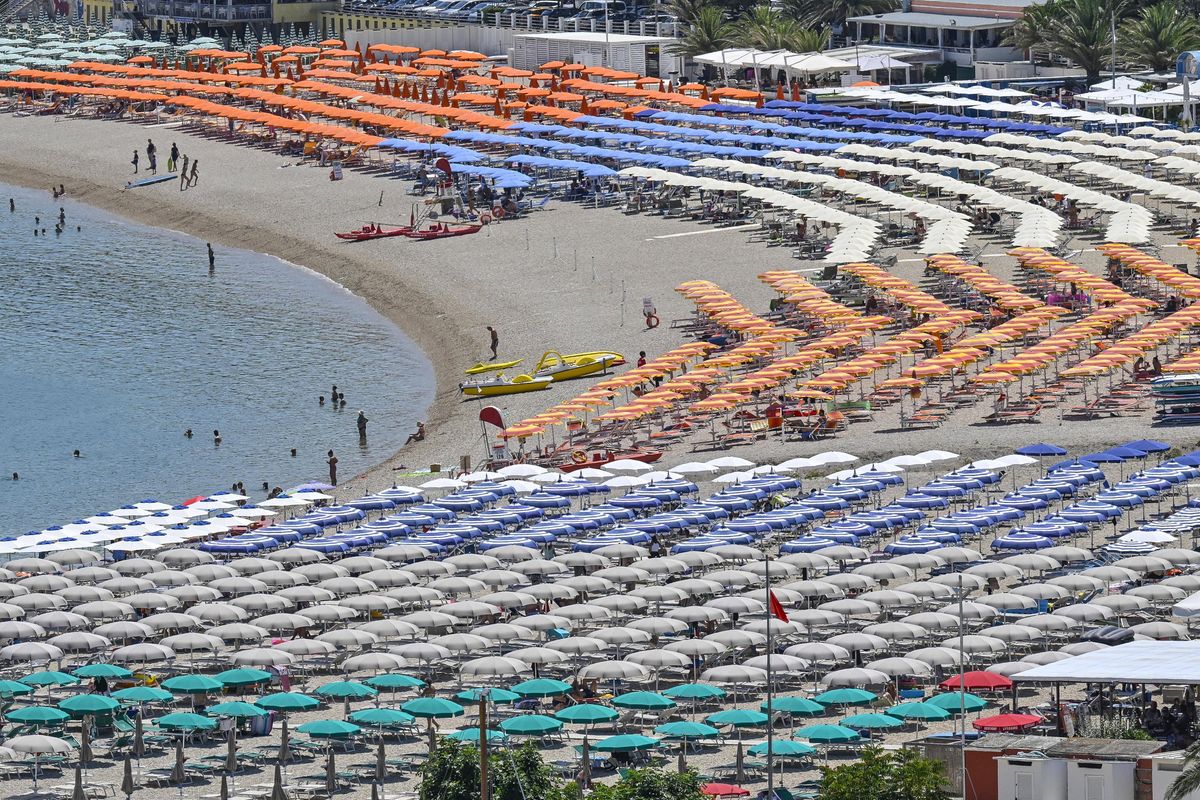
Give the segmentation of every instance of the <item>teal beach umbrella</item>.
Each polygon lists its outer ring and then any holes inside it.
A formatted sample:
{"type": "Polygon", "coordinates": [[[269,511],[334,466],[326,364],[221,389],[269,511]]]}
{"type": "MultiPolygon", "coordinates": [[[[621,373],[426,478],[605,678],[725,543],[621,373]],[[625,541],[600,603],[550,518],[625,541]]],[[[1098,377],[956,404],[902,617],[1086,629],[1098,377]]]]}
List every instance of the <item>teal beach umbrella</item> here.
{"type": "Polygon", "coordinates": [[[401,710],[416,717],[425,719],[444,718],[459,716],[465,713],[465,709],[460,705],[452,701],[441,698],[431,697],[424,697],[412,700],[401,706],[401,710]]]}
{"type": "MultiPolygon", "coordinates": [[[[447,735],[445,738],[454,740],[470,744],[478,744],[480,737],[479,728],[469,728],[455,731],[447,735]]],[[[492,730],[486,732],[488,743],[502,743],[507,741],[508,735],[502,731],[492,730]]]]}
{"type": "Polygon", "coordinates": [[[816,743],[838,743],[858,741],[861,737],[857,731],[839,725],[821,724],[809,726],[796,730],[793,734],[794,738],[803,739],[816,743]]]}
{"type": "Polygon", "coordinates": [[[218,673],[213,677],[224,686],[235,687],[246,686],[271,681],[272,673],[252,668],[235,668],[218,673]]]}
{"type": "Polygon", "coordinates": [[[855,730],[882,730],[903,727],[904,723],[901,719],[885,714],[865,713],[845,717],[839,725],[855,730]]]}
{"type": "Polygon", "coordinates": [[[155,722],[159,727],[170,730],[182,730],[186,731],[197,730],[209,730],[217,727],[218,721],[198,714],[187,712],[176,712],[159,717],[155,722]]]}
{"type": "Polygon", "coordinates": [[[819,703],[826,705],[862,705],[870,703],[877,699],[877,695],[865,690],[854,688],[840,688],[827,691],[813,698],[819,703]]]}
{"type": "Polygon", "coordinates": [[[970,693],[949,692],[936,695],[924,702],[929,705],[933,705],[946,710],[953,714],[958,713],[962,710],[969,712],[979,711],[989,706],[988,701],[977,695],[970,693]]]}
{"type": "Polygon", "coordinates": [[[731,709],[711,714],[704,720],[711,725],[729,725],[736,728],[766,725],[769,717],[764,713],[748,709],[731,709]]]}
{"type": "Polygon", "coordinates": [[[769,754],[775,758],[789,758],[804,757],[816,753],[816,748],[803,743],[785,739],[775,739],[772,743],[772,747],[768,748],[768,743],[764,742],[751,746],[747,751],[753,756],[765,756],[769,754]]]}
{"type": "Polygon", "coordinates": [[[631,752],[649,749],[658,745],[661,740],[638,734],[625,734],[605,738],[591,745],[592,749],[605,752],[631,752]]]}
{"type": "Polygon", "coordinates": [[[72,685],[80,683],[80,679],[72,675],[58,671],[48,670],[29,674],[19,679],[21,683],[33,686],[72,685]]]}
{"type": "Polygon", "coordinates": [[[571,691],[571,685],[565,682],[553,679],[538,678],[536,679],[528,680],[511,687],[512,691],[523,697],[548,697],[566,694],[571,691]]]}
{"type": "Polygon", "coordinates": [[[886,710],[886,714],[906,720],[931,721],[938,721],[948,719],[951,715],[950,711],[937,705],[924,702],[910,702],[896,705],[886,710]]]}
{"type": "Polygon", "coordinates": [[[662,692],[663,695],[674,700],[686,699],[693,700],[713,699],[725,697],[726,693],[723,689],[709,684],[697,683],[691,683],[672,687],[662,692]]]}
{"type": "Polygon", "coordinates": [[[66,698],[58,703],[59,708],[69,713],[76,718],[84,716],[111,712],[121,707],[120,703],[112,698],[104,695],[84,694],[66,698]]]}
{"type": "Polygon", "coordinates": [[[467,703],[478,703],[486,695],[489,701],[495,704],[509,704],[520,700],[521,696],[511,691],[499,688],[487,689],[472,688],[461,691],[454,695],[455,699],[467,703]]]}
{"type": "Polygon", "coordinates": [[[173,693],[186,694],[202,694],[222,690],[226,685],[212,676],[193,674],[191,675],[182,675],[169,678],[162,682],[162,686],[173,693]]]}
{"type": "Polygon", "coordinates": [[[679,739],[687,739],[710,738],[720,736],[720,731],[716,728],[705,724],[687,721],[677,721],[663,724],[656,727],[653,732],[663,737],[679,739]]]}
{"type": "Polygon", "coordinates": [[[65,711],[52,707],[46,706],[25,706],[5,713],[5,718],[11,721],[37,725],[60,724],[71,718],[65,711]]]}
{"type": "Polygon", "coordinates": [[[377,727],[387,727],[403,725],[413,722],[415,718],[411,715],[400,710],[388,708],[370,708],[353,712],[349,718],[353,723],[377,727]]]}
{"type": "Polygon", "coordinates": [[[134,673],[130,670],[124,667],[117,665],[105,663],[96,663],[83,666],[71,673],[78,678],[104,678],[109,679],[126,678],[131,677],[134,673]]]}
{"type": "Polygon", "coordinates": [[[628,692],[615,697],[611,701],[614,706],[642,710],[660,710],[676,707],[675,701],[660,694],[646,691],[628,692]]]}
{"type": "Polygon", "coordinates": [[[296,730],[314,738],[327,738],[331,739],[346,738],[361,732],[360,726],[340,720],[328,719],[308,722],[298,726],[296,730]]]}
{"type": "Polygon", "coordinates": [[[563,722],[552,717],[538,714],[527,714],[509,718],[501,722],[499,726],[501,730],[508,734],[531,735],[540,735],[559,730],[563,727],[563,722]]]}
{"type": "Polygon", "coordinates": [[[378,690],[395,690],[413,688],[422,688],[426,685],[424,681],[408,675],[399,673],[392,673],[374,676],[362,682],[378,690]]]}
{"type": "MultiPolygon", "coordinates": [[[[818,716],[826,713],[826,707],[808,698],[794,697],[776,697],[771,701],[773,710],[793,715],[818,716]]],[[[768,712],[768,703],[764,700],[760,705],[760,711],[768,712]]]]}
{"type": "Polygon", "coordinates": [[[213,716],[226,716],[236,718],[251,718],[265,716],[269,712],[258,706],[250,703],[238,701],[217,704],[207,708],[206,713],[213,716]]]}
{"type": "Polygon", "coordinates": [[[554,717],[564,722],[576,724],[592,724],[614,720],[619,717],[619,712],[609,707],[596,704],[578,704],[555,712],[554,717]]]}
{"type": "Polygon", "coordinates": [[[305,694],[292,692],[281,692],[264,696],[255,701],[256,705],[262,708],[275,711],[286,712],[302,711],[316,708],[320,705],[320,701],[305,694]]]}

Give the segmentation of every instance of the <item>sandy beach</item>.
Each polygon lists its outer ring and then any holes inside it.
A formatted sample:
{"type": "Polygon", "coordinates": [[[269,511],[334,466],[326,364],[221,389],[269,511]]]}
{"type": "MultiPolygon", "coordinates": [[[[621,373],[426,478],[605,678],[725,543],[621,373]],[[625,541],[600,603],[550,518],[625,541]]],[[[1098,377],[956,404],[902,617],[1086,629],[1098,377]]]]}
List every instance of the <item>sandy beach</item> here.
{"type": "MultiPolygon", "coordinates": [[[[768,269],[817,269],[820,265],[792,260],[786,249],[746,242],[747,231],[556,202],[525,219],[490,226],[477,236],[421,243],[399,238],[347,245],[331,235],[370,222],[405,222],[417,202],[406,182],[348,170],[344,181],[328,181],[327,170],[247,146],[236,146],[183,132],[177,126],[39,117],[5,117],[0,129],[0,180],[32,187],[66,184],[68,196],[144,223],[179,230],[220,244],[266,252],[323,274],[364,299],[412,337],[434,363],[438,390],[427,420],[428,437],[346,486],[347,493],[390,485],[400,468],[419,469],[436,463],[455,469],[464,454],[477,466],[487,453],[477,418],[479,401],[464,401],[456,391],[463,369],[487,357],[487,324],[500,331],[500,358],[534,364],[543,351],[618,350],[632,363],[643,349],[651,358],[685,340],[668,322],[693,314],[692,304],[672,291],[682,281],[702,278],[715,282],[753,310],[764,310],[774,293],[755,277],[768,269]],[[130,175],[128,153],[151,136],[164,152],[173,143],[201,166],[200,186],[181,193],[174,182],[128,191],[121,188],[130,175]],[[643,298],[650,298],[665,324],[653,331],[644,330],[641,314],[643,298]]],[[[1092,422],[1063,422],[1051,411],[1037,425],[982,426],[986,403],[956,413],[937,431],[898,431],[898,408],[889,408],[838,437],[837,446],[868,459],[935,444],[978,458],[1035,440],[1053,441],[1073,450],[1150,435],[1149,415],[1092,422]]],[[[549,391],[491,399],[512,423],[582,391],[587,381],[556,385],[549,391]]],[[[818,444],[767,441],[756,444],[754,458],[760,461],[806,455],[818,444]]],[[[988,268],[1004,280],[1012,279],[1013,261],[1002,256],[1003,240],[980,241],[988,268]]],[[[923,261],[900,251],[893,273],[916,283],[921,279],[923,261]]],[[[1099,273],[1104,259],[1087,242],[1075,241],[1077,263],[1099,273]]],[[[1185,428],[1153,429],[1154,437],[1189,447],[1197,437],[1185,428]]],[[[324,463],[311,464],[313,478],[324,475],[324,463]]],[[[203,253],[197,253],[197,271],[203,268],[203,253]]]]}

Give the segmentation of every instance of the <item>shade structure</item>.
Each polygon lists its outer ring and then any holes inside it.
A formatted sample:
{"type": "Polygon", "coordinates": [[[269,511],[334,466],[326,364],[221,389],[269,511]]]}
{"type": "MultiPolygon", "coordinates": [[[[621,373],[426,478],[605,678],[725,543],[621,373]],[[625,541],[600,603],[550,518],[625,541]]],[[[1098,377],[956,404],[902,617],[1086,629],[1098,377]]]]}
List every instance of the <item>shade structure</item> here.
{"type": "Polygon", "coordinates": [[[593,749],[604,752],[614,752],[618,753],[639,751],[649,749],[659,745],[660,739],[637,734],[624,734],[608,737],[592,744],[593,749]]]}
{"type": "Polygon", "coordinates": [[[862,705],[873,702],[878,696],[873,693],[865,690],[853,688],[840,688],[824,692],[814,697],[815,701],[824,705],[862,705]]]}
{"type": "Polygon", "coordinates": [[[59,709],[47,706],[26,706],[7,711],[4,716],[8,720],[38,726],[42,725],[59,724],[71,718],[69,713],[59,709]]]}
{"type": "Polygon", "coordinates": [[[553,679],[539,678],[518,683],[510,688],[513,692],[523,697],[550,697],[570,693],[571,685],[565,682],[553,679]]]}
{"type": "Polygon", "coordinates": [[[950,717],[950,711],[939,706],[923,702],[911,702],[896,705],[888,709],[886,713],[891,716],[907,720],[932,721],[943,720],[950,717]]]}
{"type": "Polygon", "coordinates": [[[838,725],[823,724],[808,726],[798,729],[793,734],[794,738],[803,739],[817,743],[833,743],[858,741],[861,737],[857,731],[838,725]]]}
{"type": "Polygon", "coordinates": [[[804,757],[815,753],[816,749],[809,745],[803,743],[785,739],[775,739],[769,746],[767,742],[756,744],[750,747],[748,751],[751,755],[764,757],[770,755],[775,758],[793,758],[804,757]]]}
{"type": "Polygon", "coordinates": [[[118,665],[104,663],[95,663],[82,666],[71,674],[79,678],[125,678],[133,675],[133,671],[118,665]]]}
{"type": "Polygon", "coordinates": [[[46,670],[44,671],[34,672],[19,679],[20,682],[33,686],[42,686],[73,685],[80,682],[79,678],[69,674],[52,670],[46,670]]]}
{"type": "Polygon", "coordinates": [[[882,730],[901,727],[905,724],[901,719],[885,714],[864,713],[845,717],[839,724],[843,726],[855,730],[882,730]]]}
{"type": "Polygon", "coordinates": [[[172,699],[173,695],[168,691],[154,687],[144,686],[134,686],[112,692],[111,697],[121,702],[132,703],[164,702],[172,699]]]}
{"type": "Polygon", "coordinates": [[[324,697],[342,699],[369,699],[378,695],[378,690],[365,684],[353,681],[337,681],[322,685],[316,689],[315,694],[324,697]]]}
{"type": "Polygon", "coordinates": [[[537,714],[525,714],[509,718],[501,722],[499,726],[501,730],[508,734],[527,735],[542,735],[562,728],[563,722],[553,717],[537,714]]]}
{"type": "Polygon", "coordinates": [[[273,678],[272,673],[252,668],[235,668],[218,673],[213,677],[224,686],[237,687],[269,682],[273,678]]]}
{"type": "Polygon", "coordinates": [[[1027,714],[1003,714],[994,716],[981,718],[973,722],[973,726],[979,731],[999,731],[1022,730],[1033,726],[1043,721],[1041,717],[1027,714]]]}
{"type": "Polygon", "coordinates": [[[596,704],[578,704],[555,712],[555,718],[565,722],[580,724],[593,724],[612,720],[619,717],[619,712],[609,707],[596,704]]]}
{"type": "Polygon", "coordinates": [[[113,711],[120,707],[120,703],[112,698],[104,695],[84,694],[64,699],[58,703],[58,707],[63,710],[78,718],[90,714],[99,714],[113,711]]]}
{"type": "Polygon", "coordinates": [[[673,708],[677,704],[671,699],[655,692],[637,691],[616,696],[611,701],[614,706],[643,710],[649,710],[673,708]]]}
{"type": "Polygon", "coordinates": [[[957,713],[961,710],[971,712],[980,710],[988,706],[988,701],[977,695],[967,692],[948,692],[933,696],[924,702],[929,705],[933,705],[944,709],[952,713],[957,713]]]}
{"type": "Polygon", "coordinates": [[[690,684],[683,684],[664,690],[661,694],[674,700],[686,699],[693,700],[711,699],[720,698],[726,696],[726,691],[718,687],[701,683],[692,683],[690,684]]]}
{"type": "Polygon", "coordinates": [[[416,717],[428,719],[456,717],[465,713],[464,707],[451,701],[434,697],[423,697],[407,702],[401,706],[401,710],[416,717]]]}
{"type": "Polygon", "coordinates": [[[505,704],[514,703],[522,699],[520,694],[501,688],[471,688],[459,692],[454,695],[455,700],[465,703],[477,703],[485,698],[493,704],[505,704]]]}
{"type": "Polygon", "coordinates": [[[217,720],[193,713],[187,712],[175,712],[158,718],[154,721],[161,729],[186,731],[205,730],[216,728],[218,724],[217,720]]]}
{"type": "Polygon", "coordinates": [[[224,716],[241,719],[245,719],[265,716],[268,712],[257,705],[239,701],[216,704],[207,708],[206,713],[213,716],[224,716]]]}
{"type": "Polygon", "coordinates": [[[389,727],[410,724],[415,718],[411,715],[397,709],[387,708],[369,708],[350,713],[349,720],[358,725],[381,727],[389,727]]]}
{"type": "Polygon", "coordinates": [[[222,690],[225,684],[211,676],[195,674],[177,676],[163,680],[162,686],[173,693],[200,694],[222,690]]]}
{"type": "Polygon", "coordinates": [[[744,797],[750,794],[749,790],[736,785],[712,782],[701,786],[701,793],[707,796],[716,797],[744,797]]]}
{"type": "Polygon", "coordinates": [[[731,709],[712,714],[705,718],[707,723],[714,725],[729,725],[735,727],[747,727],[765,725],[769,717],[764,713],[748,709],[731,709]]]}
{"type": "Polygon", "coordinates": [[[332,719],[325,719],[308,722],[298,726],[296,730],[309,736],[315,738],[340,739],[347,738],[360,732],[361,728],[357,725],[340,720],[332,719]]]}
{"type": "Polygon", "coordinates": [[[985,671],[970,671],[959,675],[954,675],[938,684],[940,689],[956,689],[963,688],[975,691],[981,690],[992,691],[1010,689],[1013,682],[1005,676],[985,671]]]}
{"type": "Polygon", "coordinates": [[[390,673],[374,676],[363,681],[367,685],[379,690],[391,690],[411,688],[422,688],[426,685],[423,680],[401,673],[390,673]]]}
{"type": "Polygon", "coordinates": [[[255,701],[256,705],[265,709],[284,712],[301,711],[318,707],[321,703],[317,699],[301,693],[283,692],[264,696],[255,701]]]}
{"type": "Polygon", "coordinates": [[[654,731],[657,735],[669,738],[691,739],[696,738],[710,738],[720,736],[720,731],[716,728],[705,724],[687,721],[678,721],[663,724],[656,727],[654,731]]]}
{"type": "Polygon", "coordinates": [[[812,716],[822,715],[826,712],[825,706],[813,700],[796,696],[773,697],[769,709],[767,701],[761,701],[760,710],[767,713],[771,710],[785,713],[812,716]]]}

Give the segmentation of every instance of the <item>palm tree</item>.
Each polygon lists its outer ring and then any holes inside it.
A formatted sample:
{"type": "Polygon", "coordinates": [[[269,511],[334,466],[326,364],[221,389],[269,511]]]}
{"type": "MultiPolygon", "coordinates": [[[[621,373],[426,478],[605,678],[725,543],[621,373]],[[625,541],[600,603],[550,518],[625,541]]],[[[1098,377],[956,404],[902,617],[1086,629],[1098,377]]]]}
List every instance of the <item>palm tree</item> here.
{"type": "Polygon", "coordinates": [[[1185,753],[1185,764],[1184,768],[1170,787],[1164,800],[1182,800],[1186,797],[1200,788],[1200,741],[1188,747],[1185,753]]]}
{"type": "Polygon", "coordinates": [[[680,22],[686,25],[690,25],[699,15],[702,10],[710,6],[709,0],[673,0],[665,6],[667,11],[679,18],[680,22]]]}
{"type": "Polygon", "coordinates": [[[1121,55],[1128,65],[1160,71],[1173,67],[1179,53],[1200,48],[1200,23],[1181,6],[1172,0],[1165,0],[1155,5],[1143,8],[1137,17],[1129,19],[1120,26],[1118,39],[1121,55]]]}
{"type": "Polygon", "coordinates": [[[1006,43],[1023,51],[1028,59],[1031,50],[1046,46],[1045,35],[1050,21],[1057,12],[1059,1],[1052,0],[1044,5],[1031,5],[1026,7],[1021,18],[1006,33],[1004,39],[1006,43]]]}
{"type": "Polygon", "coordinates": [[[784,18],[779,12],[769,6],[764,5],[755,7],[740,20],[737,44],[749,48],[765,51],[785,50],[795,52],[804,52],[798,48],[801,31],[806,30],[793,20],[784,18]]]}
{"type": "Polygon", "coordinates": [[[1099,77],[1102,69],[1109,64],[1112,47],[1112,27],[1114,19],[1119,20],[1122,16],[1127,0],[1063,0],[1054,4],[1054,13],[1046,20],[1042,41],[1053,52],[1069,59],[1077,66],[1085,70],[1088,82],[1093,84],[1099,77]]]}
{"type": "Polygon", "coordinates": [[[793,52],[800,53],[820,52],[826,49],[830,43],[830,29],[826,27],[818,29],[806,28],[801,28],[797,33],[793,52]]]}
{"type": "Polygon", "coordinates": [[[735,26],[728,22],[722,10],[714,6],[705,6],[697,11],[695,18],[688,25],[682,39],[668,47],[672,53],[690,57],[726,49],[734,43],[737,32],[735,26]]]}
{"type": "Polygon", "coordinates": [[[898,0],[783,0],[781,7],[783,16],[791,19],[808,28],[817,29],[842,25],[848,17],[883,13],[895,10],[899,5],[898,0]]]}

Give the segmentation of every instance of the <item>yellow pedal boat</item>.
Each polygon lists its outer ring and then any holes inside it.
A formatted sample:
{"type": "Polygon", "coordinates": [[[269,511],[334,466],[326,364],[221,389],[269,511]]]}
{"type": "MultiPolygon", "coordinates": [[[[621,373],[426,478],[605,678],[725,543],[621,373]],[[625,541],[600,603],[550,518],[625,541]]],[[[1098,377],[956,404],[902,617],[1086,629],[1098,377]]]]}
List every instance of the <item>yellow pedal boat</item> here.
{"type": "Polygon", "coordinates": [[[485,374],[491,372],[496,372],[514,367],[520,364],[523,359],[512,360],[514,361],[500,362],[481,362],[464,371],[466,375],[470,375],[485,374]]]}
{"type": "Polygon", "coordinates": [[[605,371],[625,363],[624,357],[620,354],[608,351],[598,351],[563,355],[555,351],[546,351],[538,362],[531,375],[536,378],[546,377],[556,382],[585,376],[605,371]]]}
{"type": "Polygon", "coordinates": [[[470,396],[496,396],[537,391],[547,389],[552,381],[550,377],[523,374],[510,378],[505,378],[501,373],[488,380],[471,381],[460,383],[460,389],[463,394],[470,396]]]}

